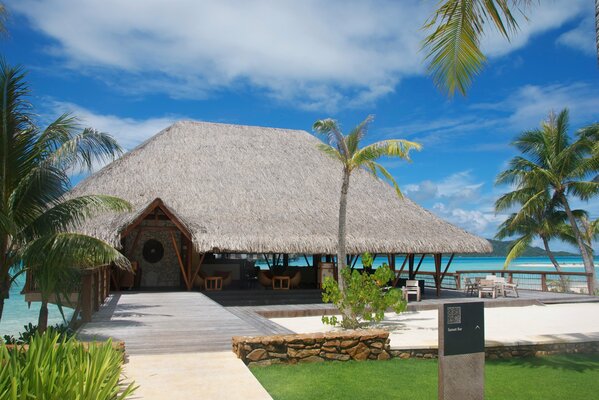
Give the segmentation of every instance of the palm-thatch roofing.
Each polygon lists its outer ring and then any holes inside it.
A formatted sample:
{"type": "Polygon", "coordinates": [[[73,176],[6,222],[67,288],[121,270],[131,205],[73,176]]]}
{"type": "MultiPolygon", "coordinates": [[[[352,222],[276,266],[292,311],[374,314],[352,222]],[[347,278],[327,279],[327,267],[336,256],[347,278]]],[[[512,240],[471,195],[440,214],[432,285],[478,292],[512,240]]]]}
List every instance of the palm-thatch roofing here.
{"type": "MultiPolygon", "coordinates": [[[[186,121],[181,121],[169,127],[83,181],[74,189],[73,194],[104,194],[118,196],[130,202],[135,211],[118,215],[108,214],[90,219],[80,230],[119,246],[121,232],[158,197],[191,234],[196,252],[335,254],[337,249],[338,207],[342,174],[340,164],[317,149],[319,139],[304,131],[186,121]]],[[[364,171],[358,171],[351,176],[347,220],[347,250],[351,255],[366,251],[377,253],[486,253],[492,250],[489,242],[448,223],[406,198],[400,199],[389,185],[364,171]]]]}

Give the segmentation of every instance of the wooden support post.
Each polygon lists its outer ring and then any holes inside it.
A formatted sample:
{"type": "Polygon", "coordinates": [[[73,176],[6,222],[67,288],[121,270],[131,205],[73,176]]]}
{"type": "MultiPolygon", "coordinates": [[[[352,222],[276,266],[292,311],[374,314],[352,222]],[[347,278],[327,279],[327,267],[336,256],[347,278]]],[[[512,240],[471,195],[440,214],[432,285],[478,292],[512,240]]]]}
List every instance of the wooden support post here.
{"type": "Polygon", "coordinates": [[[319,279],[318,267],[322,259],[322,256],[320,255],[315,254],[312,256],[313,262],[312,262],[314,270],[315,286],[318,287],[318,277],[319,279]]]}
{"type": "Polygon", "coordinates": [[[414,264],[414,254],[410,253],[409,255],[408,253],[409,274],[409,279],[411,280],[415,279],[414,264]]]}
{"type": "Polygon", "coordinates": [[[285,253],[283,256],[283,266],[286,270],[289,266],[289,254],[285,253]]]}
{"type": "Polygon", "coordinates": [[[449,267],[450,266],[453,259],[455,255],[455,253],[452,253],[448,262],[444,270],[440,280],[440,286],[442,283],[443,279],[444,279],[449,267]]]}
{"type": "Polygon", "coordinates": [[[191,285],[188,289],[190,291],[193,286],[194,282],[199,273],[204,260],[206,255],[206,253],[202,253],[200,260],[197,267],[192,273],[190,277],[190,281],[191,285]]]}
{"type": "Polygon", "coordinates": [[[440,295],[440,289],[441,283],[440,279],[441,275],[441,269],[442,255],[438,253],[434,254],[435,272],[435,277],[434,277],[436,289],[436,294],[438,298],[440,295]]]}
{"type": "Polygon", "coordinates": [[[270,270],[272,270],[272,267],[270,263],[269,258],[267,254],[263,254],[263,256],[266,262],[269,269],[270,270]]]}
{"type": "Polygon", "coordinates": [[[181,273],[183,277],[187,290],[191,290],[191,286],[185,270],[185,267],[182,260],[181,255],[179,251],[174,233],[175,232],[171,232],[171,238],[173,247],[177,257],[181,273]]]}
{"type": "Polygon", "coordinates": [[[81,313],[83,322],[90,322],[92,318],[93,311],[92,288],[92,274],[88,271],[83,271],[81,278],[81,313]]]}
{"type": "Polygon", "coordinates": [[[392,271],[395,271],[396,269],[396,255],[394,254],[389,254],[388,257],[389,262],[389,266],[392,271]]]}

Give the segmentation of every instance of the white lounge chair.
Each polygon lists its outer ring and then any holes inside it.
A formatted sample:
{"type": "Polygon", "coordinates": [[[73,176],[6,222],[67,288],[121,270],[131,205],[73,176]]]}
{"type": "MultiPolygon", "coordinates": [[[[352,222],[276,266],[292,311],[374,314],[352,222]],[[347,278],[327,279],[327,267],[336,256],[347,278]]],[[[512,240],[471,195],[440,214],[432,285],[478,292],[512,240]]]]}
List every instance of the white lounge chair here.
{"type": "Polygon", "coordinates": [[[497,287],[495,281],[485,279],[480,281],[478,289],[479,294],[479,298],[481,298],[485,295],[489,294],[494,300],[497,296],[497,287]]]}
{"type": "Polygon", "coordinates": [[[503,296],[506,297],[508,293],[515,293],[516,297],[519,297],[518,290],[517,291],[518,285],[517,280],[513,280],[512,282],[507,282],[503,284],[503,296]]]}

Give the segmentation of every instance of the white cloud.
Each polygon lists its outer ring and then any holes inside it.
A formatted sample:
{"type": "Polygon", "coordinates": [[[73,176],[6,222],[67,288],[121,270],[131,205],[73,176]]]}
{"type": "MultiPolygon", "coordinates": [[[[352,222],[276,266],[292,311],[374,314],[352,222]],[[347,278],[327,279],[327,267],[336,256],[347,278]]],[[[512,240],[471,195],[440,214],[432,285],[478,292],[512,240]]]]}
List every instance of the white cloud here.
{"type": "Polygon", "coordinates": [[[586,8],[586,17],[573,29],[566,32],[559,36],[557,40],[557,44],[566,46],[582,52],[583,53],[595,57],[597,53],[595,38],[595,22],[594,17],[593,2],[589,1],[586,8]]]}
{"type": "Polygon", "coordinates": [[[502,215],[496,215],[492,212],[485,212],[478,210],[467,210],[457,207],[448,208],[442,203],[438,203],[433,206],[433,211],[440,216],[450,222],[470,232],[481,235],[485,237],[492,238],[495,234],[498,226],[506,217],[502,215]]]}
{"type": "Polygon", "coordinates": [[[168,116],[156,118],[142,119],[138,119],[107,114],[100,114],[75,104],[64,102],[53,102],[53,110],[60,113],[67,112],[73,113],[78,119],[80,123],[83,127],[91,127],[97,130],[110,134],[116,138],[120,145],[124,147],[126,150],[130,150],[139,144],[182,118],[178,118],[174,116],[168,116]]]}
{"type": "Polygon", "coordinates": [[[472,107],[474,109],[495,111],[504,115],[498,117],[501,124],[507,130],[516,133],[524,129],[530,129],[539,126],[540,122],[545,119],[551,110],[558,112],[565,108],[569,108],[572,123],[588,123],[597,121],[599,106],[599,86],[581,82],[575,82],[568,84],[554,84],[542,86],[532,85],[523,86],[505,100],[490,104],[479,104],[472,107]]]}
{"type": "Polygon", "coordinates": [[[452,174],[437,182],[426,180],[417,184],[409,184],[404,186],[404,191],[406,195],[415,201],[423,202],[421,201],[439,200],[452,206],[466,202],[470,202],[477,203],[481,198],[480,190],[485,183],[479,182],[475,182],[470,171],[462,171],[457,173],[452,174]]]}
{"type": "MultiPolygon", "coordinates": [[[[223,90],[258,90],[278,100],[289,101],[308,109],[329,109],[357,106],[372,102],[393,91],[404,77],[422,74],[423,68],[420,44],[425,33],[420,29],[437,2],[415,0],[398,2],[364,0],[351,2],[340,0],[269,1],[111,0],[96,2],[69,0],[38,1],[34,0],[9,0],[9,9],[26,16],[32,26],[56,41],[48,51],[76,70],[101,78],[115,87],[132,93],[165,92],[174,97],[201,98],[223,90]]],[[[585,0],[563,1],[537,7],[531,13],[531,23],[522,23],[522,31],[509,43],[492,32],[485,38],[484,46],[492,57],[501,56],[525,45],[534,34],[552,29],[575,17],[580,11],[585,0]]]]}

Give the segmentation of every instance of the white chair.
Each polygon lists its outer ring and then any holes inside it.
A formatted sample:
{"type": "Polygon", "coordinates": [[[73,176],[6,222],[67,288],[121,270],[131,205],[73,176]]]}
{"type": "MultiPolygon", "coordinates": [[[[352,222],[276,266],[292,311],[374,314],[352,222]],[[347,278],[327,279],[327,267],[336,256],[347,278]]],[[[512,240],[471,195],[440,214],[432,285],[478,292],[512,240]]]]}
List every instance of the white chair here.
{"type": "Polygon", "coordinates": [[[401,289],[403,289],[403,293],[404,299],[408,302],[410,293],[411,294],[416,295],[417,301],[420,302],[421,300],[421,294],[420,287],[417,280],[407,280],[406,282],[406,286],[401,289]]]}
{"type": "Polygon", "coordinates": [[[492,298],[495,299],[497,295],[497,287],[494,281],[485,279],[480,281],[478,289],[479,293],[479,298],[481,298],[485,295],[487,294],[491,295],[492,298]]]}
{"type": "Polygon", "coordinates": [[[512,282],[507,282],[503,284],[503,296],[506,297],[508,293],[515,293],[516,297],[519,297],[518,290],[517,291],[518,285],[517,280],[513,280],[512,282]]]}
{"type": "Polygon", "coordinates": [[[471,280],[471,278],[465,278],[465,283],[464,283],[466,295],[474,295],[475,291],[477,291],[478,285],[478,283],[471,280]]]}

